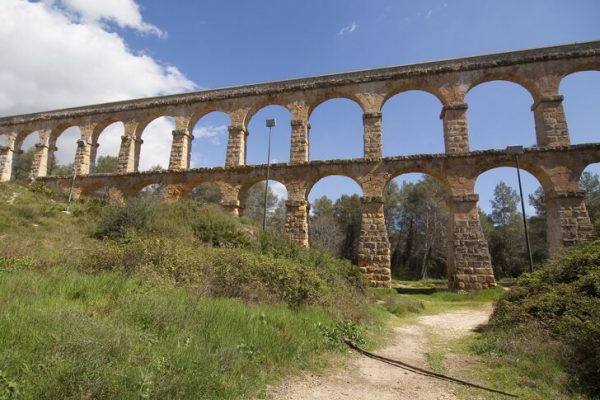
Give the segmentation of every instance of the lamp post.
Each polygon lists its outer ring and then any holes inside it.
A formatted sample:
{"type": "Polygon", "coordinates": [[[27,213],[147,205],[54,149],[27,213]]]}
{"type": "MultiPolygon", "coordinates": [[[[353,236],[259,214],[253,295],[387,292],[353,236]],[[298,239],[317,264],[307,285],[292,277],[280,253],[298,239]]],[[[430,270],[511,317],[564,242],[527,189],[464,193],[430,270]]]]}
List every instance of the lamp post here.
{"type": "Polygon", "coordinates": [[[527,223],[527,219],[525,211],[524,201],[520,173],[519,159],[519,155],[523,154],[524,150],[522,145],[511,145],[506,148],[507,155],[508,154],[515,157],[519,189],[523,220],[526,243],[527,247],[529,266],[529,273],[533,272],[533,264],[532,255],[529,236],[527,223]]]}
{"type": "Polygon", "coordinates": [[[266,119],[266,126],[269,128],[268,141],[267,166],[264,201],[263,225],[263,231],[266,230],[267,207],[268,193],[268,188],[270,172],[270,163],[271,141],[271,134],[272,128],[276,126],[276,119],[266,119]]]}

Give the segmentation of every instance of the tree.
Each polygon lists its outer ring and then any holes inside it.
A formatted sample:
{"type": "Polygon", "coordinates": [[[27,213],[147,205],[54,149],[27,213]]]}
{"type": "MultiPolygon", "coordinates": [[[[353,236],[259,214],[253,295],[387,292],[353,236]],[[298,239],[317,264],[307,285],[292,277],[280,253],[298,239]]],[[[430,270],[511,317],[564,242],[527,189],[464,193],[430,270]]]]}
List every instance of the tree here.
{"type": "Polygon", "coordinates": [[[219,185],[211,182],[207,182],[193,188],[190,197],[194,200],[204,203],[210,203],[219,204],[222,199],[222,194],[219,185]]]}
{"type": "MultiPolygon", "coordinates": [[[[261,227],[263,223],[265,196],[265,182],[259,182],[251,187],[247,192],[244,204],[245,208],[243,214],[257,225],[261,227]]],[[[279,199],[272,190],[271,187],[267,187],[267,226],[275,230],[282,231],[285,219],[285,201],[279,199]]]]}
{"type": "Polygon", "coordinates": [[[112,156],[100,156],[96,161],[95,165],[92,169],[93,173],[115,173],[118,168],[118,157],[112,156]]]}
{"type": "Polygon", "coordinates": [[[341,250],[341,257],[350,260],[353,264],[358,264],[358,246],[360,235],[362,217],[361,198],[357,193],[352,195],[342,195],[334,204],[334,217],[341,229],[344,237],[341,250]]]}
{"type": "Polygon", "coordinates": [[[598,175],[585,171],[580,178],[580,188],[586,192],[585,201],[589,216],[592,222],[596,236],[600,231],[600,180],[598,175]]]}
{"type": "Polygon", "coordinates": [[[494,224],[494,225],[504,227],[510,225],[514,219],[518,217],[517,204],[520,199],[515,190],[508,186],[505,182],[501,181],[494,189],[494,198],[490,201],[492,206],[491,218],[494,224]]]}
{"type": "Polygon", "coordinates": [[[517,276],[525,270],[526,266],[526,251],[522,220],[521,215],[517,210],[517,205],[519,198],[515,190],[508,186],[505,182],[501,181],[494,189],[494,198],[490,201],[492,206],[492,211],[489,217],[493,225],[493,229],[489,233],[487,239],[495,275],[500,276],[513,277],[517,276]]]}
{"type": "Polygon", "coordinates": [[[35,152],[35,148],[33,147],[19,154],[14,152],[12,168],[12,175],[14,180],[21,181],[29,181],[35,152]]]}
{"type": "Polygon", "coordinates": [[[335,257],[342,258],[342,247],[345,237],[343,230],[336,219],[333,202],[327,196],[323,196],[314,200],[311,209],[312,212],[310,217],[309,230],[310,240],[311,246],[317,246],[322,248],[335,257]]]}
{"type": "Polygon", "coordinates": [[[447,267],[445,255],[446,232],[449,213],[446,202],[447,198],[445,189],[433,178],[426,176],[422,180],[416,183],[404,182],[400,188],[393,180],[386,189],[384,196],[384,208],[392,252],[392,272],[394,276],[410,279],[445,276],[447,267]]]}

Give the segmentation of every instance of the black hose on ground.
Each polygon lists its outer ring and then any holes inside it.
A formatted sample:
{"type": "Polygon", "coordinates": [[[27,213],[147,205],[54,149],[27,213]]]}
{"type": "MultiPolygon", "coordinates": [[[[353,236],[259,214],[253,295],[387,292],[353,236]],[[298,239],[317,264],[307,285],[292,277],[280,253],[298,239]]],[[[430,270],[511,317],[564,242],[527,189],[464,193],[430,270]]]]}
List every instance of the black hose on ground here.
{"type": "Polygon", "coordinates": [[[454,383],[487,391],[515,398],[519,398],[516,395],[472,383],[466,381],[430,371],[396,360],[377,355],[361,348],[357,344],[346,338],[344,338],[345,343],[351,348],[355,350],[359,353],[368,357],[418,374],[435,378],[454,383]]]}

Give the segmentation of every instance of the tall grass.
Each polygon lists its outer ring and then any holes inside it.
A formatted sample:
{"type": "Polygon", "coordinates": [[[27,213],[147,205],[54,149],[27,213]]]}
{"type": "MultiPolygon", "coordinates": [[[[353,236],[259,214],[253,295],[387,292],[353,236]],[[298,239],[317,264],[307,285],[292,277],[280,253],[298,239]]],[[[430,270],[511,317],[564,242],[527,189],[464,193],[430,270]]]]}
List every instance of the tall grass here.
{"type": "Polygon", "coordinates": [[[0,273],[0,369],[7,382],[11,382],[23,398],[47,399],[68,398],[121,399],[144,398],[174,398],[233,399],[256,394],[259,389],[292,368],[314,365],[314,355],[335,348],[335,343],[323,332],[336,332],[336,321],[320,308],[291,309],[284,304],[259,305],[246,303],[233,299],[213,299],[195,295],[183,289],[152,285],[138,278],[114,272],[83,274],[60,268],[44,272],[27,270],[0,273]]]}

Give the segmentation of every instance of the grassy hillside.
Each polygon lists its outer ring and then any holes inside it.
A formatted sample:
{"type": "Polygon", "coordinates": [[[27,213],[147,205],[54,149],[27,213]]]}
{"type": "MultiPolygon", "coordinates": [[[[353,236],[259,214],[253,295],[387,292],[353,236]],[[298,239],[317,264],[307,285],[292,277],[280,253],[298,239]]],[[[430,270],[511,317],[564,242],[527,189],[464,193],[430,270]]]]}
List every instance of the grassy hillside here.
{"type": "Polygon", "coordinates": [[[318,367],[321,353],[343,349],[340,338],[347,335],[364,344],[368,328],[377,326],[369,316],[365,284],[356,267],[314,250],[310,251],[246,225],[210,206],[191,202],[168,204],[149,198],[136,199],[119,208],[93,200],[76,202],[67,215],[64,193],[41,186],[29,188],[10,183],[0,185],[0,359],[0,398],[124,398],[240,398],[256,396],[270,382],[293,369],[318,367]]]}

